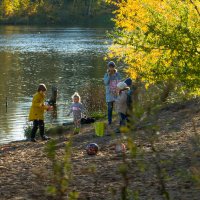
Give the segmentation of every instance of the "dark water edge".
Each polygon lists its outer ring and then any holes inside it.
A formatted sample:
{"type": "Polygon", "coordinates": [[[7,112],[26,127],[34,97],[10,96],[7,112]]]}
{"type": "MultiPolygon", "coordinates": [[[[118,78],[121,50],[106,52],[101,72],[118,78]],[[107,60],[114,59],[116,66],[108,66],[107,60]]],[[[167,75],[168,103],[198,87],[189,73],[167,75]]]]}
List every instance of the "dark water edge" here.
{"type": "Polygon", "coordinates": [[[41,26],[54,26],[54,27],[58,26],[75,27],[80,26],[78,27],[93,28],[113,28],[114,26],[114,22],[111,20],[113,16],[112,14],[104,14],[106,15],[98,16],[78,16],[80,17],[75,16],[71,17],[73,16],[66,17],[65,19],[58,21],[49,21],[42,19],[38,17],[31,17],[33,18],[28,17],[18,18],[19,17],[1,18],[0,21],[0,26],[7,25],[21,25],[36,26],[34,25],[41,26]]]}

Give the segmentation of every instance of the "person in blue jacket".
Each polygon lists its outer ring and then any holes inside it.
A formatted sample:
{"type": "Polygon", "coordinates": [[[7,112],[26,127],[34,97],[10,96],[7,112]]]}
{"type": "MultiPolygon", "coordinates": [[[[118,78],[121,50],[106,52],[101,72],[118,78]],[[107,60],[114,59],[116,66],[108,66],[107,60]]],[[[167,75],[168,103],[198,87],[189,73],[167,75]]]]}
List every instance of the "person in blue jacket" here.
{"type": "Polygon", "coordinates": [[[117,71],[115,63],[112,61],[111,60],[108,64],[108,67],[107,72],[104,76],[104,82],[106,90],[106,101],[108,109],[108,125],[111,125],[112,121],[112,116],[113,106],[118,94],[117,85],[120,82],[121,78],[120,74],[117,71]]]}

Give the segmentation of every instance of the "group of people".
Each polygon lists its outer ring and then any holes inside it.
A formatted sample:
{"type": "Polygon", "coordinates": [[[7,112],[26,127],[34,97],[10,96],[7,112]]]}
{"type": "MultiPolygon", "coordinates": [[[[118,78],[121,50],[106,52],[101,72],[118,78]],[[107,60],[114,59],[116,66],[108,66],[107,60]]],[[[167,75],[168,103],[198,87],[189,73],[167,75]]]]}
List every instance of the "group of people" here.
{"type": "MultiPolygon", "coordinates": [[[[119,115],[119,125],[123,127],[128,119],[127,116],[128,110],[130,106],[131,100],[127,100],[132,96],[133,89],[132,91],[132,81],[129,77],[124,81],[122,81],[119,72],[117,71],[115,63],[111,60],[108,64],[108,68],[106,73],[104,76],[104,82],[106,89],[106,101],[108,109],[108,130],[112,125],[112,115],[113,111],[114,103],[116,104],[116,109],[119,115]]],[[[44,122],[44,112],[52,110],[54,106],[46,105],[45,102],[45,96],[47,89],[45,84],[40,84],[36,93],[33,97],[32,103],[29,114],[29,121],[33,121],[33,125],[31,133],[31,141],[36,143],[36,133],[39,127],[41,139],[46,140],[51,139],[45,135],[44,122]]],[[[81,118],[84,111],[84,108],[82,104],[80,95],[76,92],[72,97],[72,102],[68,116],[73,112],[74,129],[74,133],[78,134],[80,130],[81,118]]]]}
{"type": "MultiPolygon", "coordinates": [[[[106,89],[106,100],[108,111],[108,130],[111,129],[112,125],[112,116],[114,105],[115,103],[117,114],[118,112],[119,118],[119,126],[125,126],[128,120],[128,115],[130,112],[132,108],[133,94],[136,89],[132,83],[132,79],[128,78],[123,81],[122,80],[120,75],[116,68],[115,62],[111,61],[108,63],[108,67],[107,72],[104,76],[104,82],[106,89]]],[[[118,128],[114,131],[119,132],[120,132],[120,128],[118,128]]]]}

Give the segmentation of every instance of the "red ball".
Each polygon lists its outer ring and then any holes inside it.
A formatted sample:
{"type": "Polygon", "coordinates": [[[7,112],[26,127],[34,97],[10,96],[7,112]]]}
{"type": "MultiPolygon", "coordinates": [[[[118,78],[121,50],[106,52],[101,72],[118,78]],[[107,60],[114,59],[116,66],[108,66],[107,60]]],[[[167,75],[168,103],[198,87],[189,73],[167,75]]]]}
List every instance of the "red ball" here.
{"type": "Polygon", "coordinates": [[[87,145],[86,150],[88,155],[96,155],[99,149],[99,146],[95,143],[91,143],[87,145]]]}

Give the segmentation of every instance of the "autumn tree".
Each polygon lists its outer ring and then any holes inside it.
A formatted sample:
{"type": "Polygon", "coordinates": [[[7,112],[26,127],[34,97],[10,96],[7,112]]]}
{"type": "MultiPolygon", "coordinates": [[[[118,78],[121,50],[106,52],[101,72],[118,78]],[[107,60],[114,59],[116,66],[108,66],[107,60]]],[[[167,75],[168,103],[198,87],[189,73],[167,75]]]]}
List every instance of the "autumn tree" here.
{"type": "Polygon", "coordinates": [[[17,7],[19,3],[18,0],[10,1],[12,0],[2,0],[1,5],[0,3],[0,7],[1,15],[4,17],[11,16],[15,11],[15,6],[17,7]]]}
{"type": "Polygon", "coordinates": [[[186,90],[190,89],[191,92],[199,93],[200,77],[200,45],[200,10],[199,12],[200,2],[196,0],[123,0],[119,1],[111,0],[107,0],[107,2],[115,5],[116,7],[114,22],[116,27],[115,31],[111,34],[113,39],[113,44],[110,48],[109,57],[116,57],[117,59],[122,61],[128,66],[125,70],[131,77],[145,82],[147,86],[151,84],[161,84],[173,88],[178,85],[179,89],[186,90]]]}
{"type": "Polygon", "coordinates": [[[39,1],[35,0],[36,1],[28,0],[2,0],[4,1],[0,2],[0,9],[1,11],[0,15],[4,17],[21,16],[28,16],[34,14],[37,10],[38,4],[39,6],[39,1]]]}
{"type": "Polygon", "coordinates": [[[61,24],[66,23],[72,24],[78,22],[86,22],[90,20],[92,21],[95,17],[97,21],[101,18],[103,22],[105,19],[109,21],[111,15],[111,11],[112,7],[108,6],[105,2],[105,0],[0,0],[0,22],[7,23],[12,23],[17,24],[24,23],[29,24],[33,23],[42,24],[61,24]]]}

